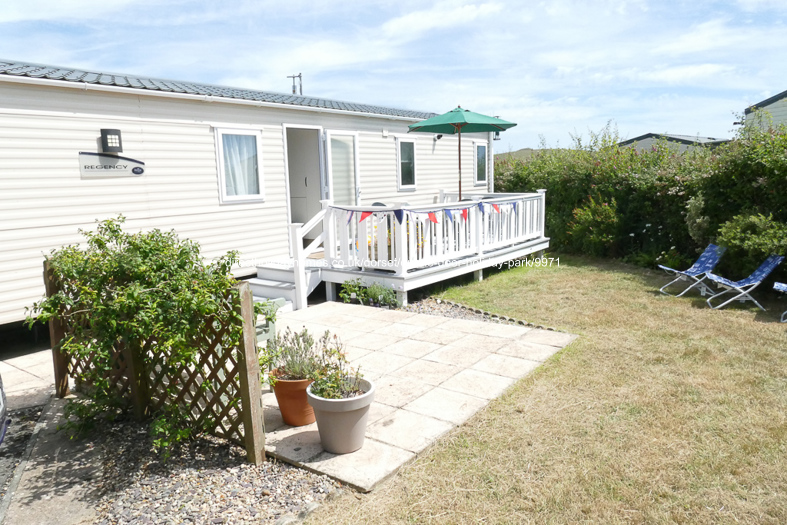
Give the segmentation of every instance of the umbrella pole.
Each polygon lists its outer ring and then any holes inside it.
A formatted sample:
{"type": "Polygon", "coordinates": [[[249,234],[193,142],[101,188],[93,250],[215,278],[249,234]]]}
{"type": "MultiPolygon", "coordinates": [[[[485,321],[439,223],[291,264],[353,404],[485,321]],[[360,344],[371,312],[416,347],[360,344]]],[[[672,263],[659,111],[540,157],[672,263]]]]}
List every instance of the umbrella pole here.
{"type": "Polygon", "coordinates": [[[461,125],[458,129],[458,149],[459,157],[458,162],[459,160],[459,193],[458,200],[461,201],[462,199],[462,180],[461,157],[461,125]]]}

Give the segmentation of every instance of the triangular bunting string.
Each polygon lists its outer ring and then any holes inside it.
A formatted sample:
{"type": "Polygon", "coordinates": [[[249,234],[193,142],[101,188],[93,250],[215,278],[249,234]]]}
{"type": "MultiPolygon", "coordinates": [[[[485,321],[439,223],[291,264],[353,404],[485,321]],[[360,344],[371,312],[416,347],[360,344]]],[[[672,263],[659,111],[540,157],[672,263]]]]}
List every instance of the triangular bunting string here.
{"type": "Polygon", "coordinates": [[[395,217],[398,223],[401,224],[403,223],[404,215],[404,211],[403,209],[399,209],[393,211],[395,217]]]}
{"type": "Polygon", "coordinates": [[[453,221],[453,217],[450,209],[445,209],[444,211],[446,216],[449,221],[453,221]]]}
{"type": "Polygon", "coordinates": [[[517,202],[515,201],[510,204],[512,204],[512,208],[514,213],[517,213],[517,202]]]}
{"type": "Polygon", "coordinates": [[[349,225],[352,220],[354,213],[353,211],[347,211],[347,224],[349,225]]]}
{"type": "Polygon", "coordinates": [[[364,221],[367,218],[372,215],[372,212],[368,211],[363,211],[360,216],[359,223],[364,221]]]}
{"type": "Polygon", "coordinates": [[[482,214],[485,213],[484,206],[482,203],[478,203],[478,206],[479,210],[482,214]]]}
{"type": "Polygon", "coordinates": [[[468,219],[468,210],[469,209],[466,208],[462,209],[462,216],[465,221],[469,220],[468,219]]]}
{"type": "Polygon", "coordinates": [[[436,212],[428,212],[428,216],[429,220],[435,224],[439,223],[435,213],[436,212]]]}
{"type": "Polygon", "coordinates": [[[500,213],[500,209],[498,204],[494,204],[493,202],[492,206],[495,211],[499,213],[500,213]]]}

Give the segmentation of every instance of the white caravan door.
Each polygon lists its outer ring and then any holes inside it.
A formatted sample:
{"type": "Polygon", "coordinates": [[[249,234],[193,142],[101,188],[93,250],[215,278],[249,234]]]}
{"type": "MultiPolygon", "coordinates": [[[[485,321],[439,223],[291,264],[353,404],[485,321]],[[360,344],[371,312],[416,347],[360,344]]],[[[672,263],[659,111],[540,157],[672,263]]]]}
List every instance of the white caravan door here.
{"type": "Polygon", "coordinates": [[[335,206],[354,206],[359,205],[361,193],[359,175],[358,134],[354,132],[338,131],[328,131],[326,135],[327,166],[328,166],[330,198],[335,206]]]}

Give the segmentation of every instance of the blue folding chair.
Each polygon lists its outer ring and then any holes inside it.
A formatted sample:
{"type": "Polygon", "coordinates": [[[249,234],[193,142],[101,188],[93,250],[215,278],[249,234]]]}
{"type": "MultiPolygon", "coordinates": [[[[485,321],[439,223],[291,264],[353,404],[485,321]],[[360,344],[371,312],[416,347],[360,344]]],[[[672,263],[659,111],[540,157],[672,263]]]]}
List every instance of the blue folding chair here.
{"type": "Polygon", "coordinates": [[[703,282],[707,273],[715,268],[726,249],[710,243],[693,265],[688,269],[684,271],[676,270],[662,265],[658,265],[659,268],[678,276],[675,280],[671,281],[660,289],[661,292],[668,295],[672,295],[665,291],[666,288],[679,281],[695,281],[676,297],[680,297],[694,287],[697,287],[703,297],[707,294],[714,295],[714,292],[703,282]]]}
{"type": "Polygon", "coordinates": [[[722,308],[731,302],[737,300],[741,302],[749,300],[753,301],[760,309],[765,310],[750,294],[784,259],[784,256],[771,255],[763,262],[757,270],[748,277],[739,281],[732,281],[709,272],[706,274],[707,278],[726,289],[707,300],[709,307],[716,309],[722,308]],[[717,306],[712,305],[711,300],[729,292],[737,292],[737,295],[721,304],[717,306]]]}
{"type": "MultiPolygon", "coordinates": [[[[783,283],[776,282],[774,285],[774,289],[781,292],[787,293],[787,284],[783,283]]],[[[782,314],[781,321],[783,323],[787,322],[787,311],[786,311],[782,314]]]]}

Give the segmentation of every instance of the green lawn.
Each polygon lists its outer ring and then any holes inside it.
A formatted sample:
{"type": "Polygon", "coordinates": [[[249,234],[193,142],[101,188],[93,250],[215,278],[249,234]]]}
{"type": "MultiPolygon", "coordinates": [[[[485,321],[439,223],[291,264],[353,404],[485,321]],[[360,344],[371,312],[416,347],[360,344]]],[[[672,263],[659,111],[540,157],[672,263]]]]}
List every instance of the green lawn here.
{"type": "Polygon", "coordinates": [[[559,268],[518,268],[494,273],[482,282],[449,288],[440,296],[475,307],[579,334],[580,338],[416,460],[385,485],[366,497],[345,496],[327,505],[312,517],[310,523],[631,523],[787,523],[787,325],[777,323],[787,301],[771,298],[764,303],[769,312],[735,306],[721,311],[710,310],[698,295],[678,299],[658,294],[658,287],[667,282],[666,275],[613,262],[561,255],[559,268]]]}

